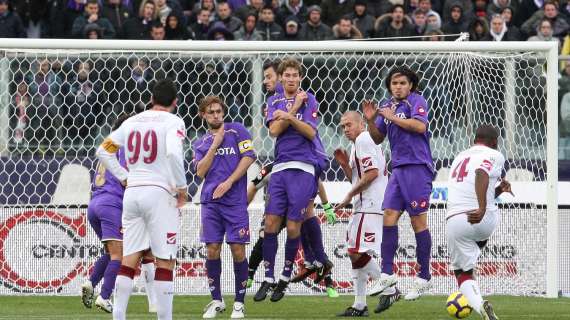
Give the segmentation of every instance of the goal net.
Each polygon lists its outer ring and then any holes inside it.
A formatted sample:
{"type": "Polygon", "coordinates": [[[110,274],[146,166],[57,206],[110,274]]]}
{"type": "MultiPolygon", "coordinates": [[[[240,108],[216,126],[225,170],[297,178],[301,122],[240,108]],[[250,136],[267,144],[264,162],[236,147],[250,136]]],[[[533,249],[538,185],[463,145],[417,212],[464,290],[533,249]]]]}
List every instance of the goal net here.
{"type": "MultiPolygon", "coordinates": [[[[188,132],[186,159],[191,160],[190,142],[205,131],[196,103],[205,95],[221,95],[228,106],[226,120],[244,123],[251,131],[258,156],[257,168],[273,159],[273,141],[264,125],[263,110],[266,97],[262,83],[263,63],[290,57],[300,59],[304,68],[302,88],[313,93],[319,102],[319,132],[329,156],[338,147],[350,147],[338,124],[343,113],[348,110],[359,110],[364,99],[380,101],[388,96],[383,79],[394,65],[407,65],[420,75],[420,90],[428,102],[432,152],[437,171],[429,217],[433,243],[432,254],[433,294],[450,293],[456,285],[448,264],[448,255],[444,235],[446,190],[445,181],[453,157],[471,144],[476,126],[490,123],[501,129],[500,150],[506,157],[505,172],[508,178],[536,183],[543,188],[537,199],[501,199],[501,223],[483,253],[476,270],[484,293],[520,295],[552,295],[563,279],[558,279],[557,237],[556,188],[557,171],[551,163],[556,163],[556,137],[557,115],[555,83],[556,64],[549,45],[480,47],[473,43],[389,43],[337,42],[284,44],[274,43],[193,43],[99,42],[62,41],[58,44],[34,41],[0,47],[0,183],[0,240],[0,294],[29,293],[54,293],[75,294],[102,249],[85,218],[90,192],[90,180],[96,165],[94,152],[119,114],[143,111],[150,104],[150,90],[154,81],[167,77],[176,81],[179,89],[177,114],[184,119],[188,132]]],[[[182,238],[178,259],[176,293],[205,294],[209,293],[204,267],[205,249],[199,241],[199,206],[190,204],[183,214],[182,238]]],[[[339,213],[340,223],[334,225],[322,224],[326,252],[335,265],[332,278],[341,292],[351,292],[350,264],[344,242],[350,211],[339,213]]],[[[415,260],[415,239],[408,218],[405,214],[400,224],[400,246],[397,252],[396,271],[403,289],[408,290],[417,271],[415,260]]],[[[332,160],[323,177],[333,202],[343,196],[348,186],[338,165],[332,160]]],[[[234,292],[230,250],[224,249],[222,282],[225,292],[234,292]]],[[[250,208],[252,243],[256,240],[263,207],[258,201],[250,208]]],[[[325,286],[308,281],[290,287],[293,293],[302,294],[322,292],[325,286]]],[[[191,195],[197,193],[200,181],[188,170],[191,195]]],[[[389,148],[386,142],[383,147],[389,165],[389,148]]],[[[302,251],[298,252],[298,266],[302,265],[302,251]]],[[[570,278],[567,264],[560,268],[570,278]]],[[[262,267],[256,280],[261,281],[262,267]]]]}

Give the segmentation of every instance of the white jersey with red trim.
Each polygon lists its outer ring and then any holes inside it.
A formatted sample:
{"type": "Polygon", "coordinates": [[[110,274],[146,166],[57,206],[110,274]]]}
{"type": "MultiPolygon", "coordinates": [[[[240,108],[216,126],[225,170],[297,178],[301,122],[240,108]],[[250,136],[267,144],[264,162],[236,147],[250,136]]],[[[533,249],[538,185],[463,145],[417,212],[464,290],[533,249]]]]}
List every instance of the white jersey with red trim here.
{"type": "Polygon", "coordinates": [[[363,131],[356,139],[352,146],[349,163],[352,170],[352,184],[355,185],[366,171],[374,169],[378,169],[378,176],[367,188],[353,198],[353,212],[378,213],[382,213],[382,204],[388,180],[385,159],[381,147],[375,144],[368,131],[363,131]]]}
{"type": "Polygon", "coordinates": [[[483,145],[475,145],[469,149],[460,153],[454,160],[451,166],[451,170],[448,181],[447,217],[460,213],[476,210],[478,207],[478,203],[475,188],[476,169],[481,169],[489,175],[489,183],[486,194],[487,200],[487,210],[496,210],[495,197],[495,187],[501,176],[505,160],[504,156],[498,151],[483,145]]]}
{"type": "Polygon", "coordinates": [[[149,110],[129,118],[116,130],[110,134],[109,139],[118,146],[125,146],[125,157],[129,171],[127,180],[128,186],[142,186],[151,185],[161,187],[172,193],[178,188],[186,187],[186,182],[184,165],[183,142],[186,134],[185,125],[181,118],[171,113],[164,111],[149,110]]]}

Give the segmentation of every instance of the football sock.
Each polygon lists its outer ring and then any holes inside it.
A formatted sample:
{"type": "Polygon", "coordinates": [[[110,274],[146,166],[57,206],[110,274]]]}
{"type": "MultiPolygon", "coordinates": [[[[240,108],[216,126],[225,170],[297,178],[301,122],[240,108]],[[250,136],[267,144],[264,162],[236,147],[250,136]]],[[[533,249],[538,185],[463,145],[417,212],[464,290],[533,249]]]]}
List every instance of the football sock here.
{"type": "Polygon", "coordinates": [[[174,288],[173,281],[173,271],[168,269],[162,268],[157,268],[155,272],[154,282],[153,285],[155,289],[156,298],[157,316],[158,320],[172,320],[172,312],[174,288]]]}
{"type": "Polygon", "coordinates": [[[294,238],[290,238],[288,237],[286,241],[285,248],[285,263],[282,274],[283,279],[289,281],[293,268],[293,266],[298,249],[300,240],[300,237],[294,238]]]}
{"type": "Polygon", "coordinates": [[[431,279],[430,268],[430,263],[432,242],[431,235],[428,229],[415,234],[416,242],[416,251],[417,261],[420,266],[420,270],[419,277],[428,281],[431,279]]]}
{"type": "Polygon", "coordinates": [[[206,261],[206,265],[208,280],[210,288],[212,299],[222,301],[221,290],[220,286],[221,266],[221,260],[219,259],[214,260],[208,259],[206,261]]]}
{"type": "Polygon", "coordinates": [[[262,250],[263,252],[263,257],[265,268],[265,280],[269,282],[274,282],[274,278],[275,258],[276,256],[278,243],[277,242],[277,234],[265,232],[262,250]]]}
{"type": "Polygon", "coordinates": [[[93,287],[95,288],[99,283],[104,276],[105,271],[110,260],[110,256],[109,254],[105,254],[101,256],[100,256],[96,262],[95,263],[90,276],[90,283],[91,281],[93,287]]]}
{"type": "Polygon", "coordinates": [[[398,245],[398,225],[394,226],[383,226],[383,234],[381,246],[382,268],[382,272],[390,275],[393,274],[393,264],[394,258],[398,245]]]}
{"type": "Polygon", "coordinates": [[[326,262],[326,257],[323,244],[322,237],[322,233],[318,219],[315,215],[314,217],[308,219],[303,222],[304,226],[306,223],[306,233],[309,237],[310,242],[310,246],[315,260],[323,264],[326,262]]]}
{"type": "Polygon", "coordinates": [[[464,282],[460,286],[460,290],[462,294],[466,297],[470,305],[476,312],[481,313],[480,311],[483,301],[477,282],[472,279],[462,281],[464,282]]]}
{"type": "Polygon", "coordinates": [[[353,280],[355,299],[352,307],[359,310],[363,310],[367,306],[366,299],[366,294],[368,275],[361,269],[351,269],[351,273],[353,280]]]}
{"type": "Polygon", "coordinates": [[[246,291],[246,287],[248,274],[248,264],[247,259],[242,260],[244,261],[238,262],[234,262],[234,268],[235,290],[235,301],[243,303],[246,291]]]}
{"type": "Polygon", "coordinates": [[[309,231],[307,227],[307,224],[303,223],[301,227],[301,244],[303,249],[304,257],[304,261],[310,263],[308,264],[312,264],[315,260],[313,251],[312,251],[309,233],[309,231]]]}
{"type": "Polygon", "coordinates": [[[155,269],[154,260],[150,259],[143,258],[141,265],[142,271],[144,272],[145,286],[147,296],[148,304],[155,306],[157,305],[156,298],[155,288],[154,287],[155,269]]]}
{"type": "Polygon", "coordinates": [[[248,274],[249,278],[253,279],[259,265],[263,259],[263,253],[262,249],[263,245],[263,237],[259,237],[252,250],[250,255],[248,269],[248,274]]]}
{"type": "Polygon", "coordinates": [[[110,296],[114,288],[116,280],[117,275],[119,271],[121,265],[121,261],[117,260],[112,260],[107,264],[107,268],[105,270],[103,284],[101,288],[101,292],[100,294],[103,299],[109,299],[110,296]]]}
{"type": "Polygon", "coordinates": [[[116,278],[114,299],[113,312],[113,320],[122,320],[126,319],[126,313],[129,300],[130,296],[132,292],[133,284],[133,280],[135,273],[134,269],[124,265],[121,265],[118,274],[116,278]]]}

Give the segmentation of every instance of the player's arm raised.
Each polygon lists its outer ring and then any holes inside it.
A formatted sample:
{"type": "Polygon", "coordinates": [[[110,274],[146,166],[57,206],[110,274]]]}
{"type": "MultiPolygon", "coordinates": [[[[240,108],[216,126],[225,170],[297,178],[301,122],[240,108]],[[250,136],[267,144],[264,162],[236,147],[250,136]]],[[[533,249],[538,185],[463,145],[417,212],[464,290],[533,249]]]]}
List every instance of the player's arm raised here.
{"type": "Polygon", "coordinates": [[[196,174],[203,180],[211,166],[215,156],[218,147],[222,144],[224,136],[224,125],[222,125],[215,134],[213,141],[210,147],[206,153],[203,158],[200,159],[196,165],[196,174]]]}
{"type": "Polygon", "coordinates": [[[486,195],[489,184],[489,175],[485,170],[481,169],[476,169],[475,174],[475,191],[479,208],[473,212],[468,214],[468,220],[471,224],[475,224],[480,222],[483,218],[485,214],[487,206],[487,200],[486,195]]]}
{"type": "Polygon", "coordinates": [[[370,134],[373,140],[377,145],[383,142],[385,138],[385,134],[384,134],[378,129],[376,125],[376,121],[378,114],[378,110],[375,103],[370,100],[365,100],[362,106],[363,114],[366,120],[367,124],[368,131],[370,134]]]}
{"type": "Polygon", "coordinates": [[[113,132],[112,132],[110,136],[106,138],[98,148],[96,152],[96,155],[99,160],[105,167],[108,170],[118,179],[125,185],[127,180],[128,172],[120,163],[116,156],[120,146],[118,142],[123,134],[121,127],[113,132]]]}
{"type": "Polygon", "coordinates": [[[352,169],[349,164],[349,157],[347,151],[339,148],[334,151],[334,157],[337,162],[340,166],[349,182],[352,182],[352,169]]]}
{"type": "Polygon", "coordinates": [[[179,123],[171,128],[167,133],[166,142],[166,153],[169,164],[174,177],[177,196],[177,207],[180,208],[186,203],[188,198],[187,191],[186,172],[184,166],[184,161],[183,142],[186,136],[185,134],[186,130],[183,121],[180,119],[179,123]]]}

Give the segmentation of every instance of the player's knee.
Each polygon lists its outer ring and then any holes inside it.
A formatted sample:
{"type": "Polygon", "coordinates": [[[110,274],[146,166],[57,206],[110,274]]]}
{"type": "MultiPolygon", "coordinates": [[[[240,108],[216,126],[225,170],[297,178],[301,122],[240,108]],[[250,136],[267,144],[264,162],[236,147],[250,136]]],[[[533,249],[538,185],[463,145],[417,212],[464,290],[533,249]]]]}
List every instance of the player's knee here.
{"type": "Polygon", "coordinates": [[[416,216],[412,216],[410,220],[411,220],[412,227],[415,233],[418,233],[423,231],[427,229],[428,228],[427,221],[427,214],[424,213],[416,216]]]}
{"type": "Polygon", "coordinates": [[[392,226],[397,225],[400,215],[399,211],[391,209],[386,209],[384,210],[383,221],[383,225],[386,226],[392,226]]]}
{"type": "Polygon", "coordinates": [[[277,233],[279,230],[280,224],[281,226],[282,217],[274,215],[268,214],[266,214],[265,220],[265,224],[264,228],[265,232],[272,233],[277,233]]]}
{"type": "Polygon", "coordinates": [[[109,253],[111,260],[121,260],[122,256],[122,251],[123,247],[121,241],[119,241],[111,240],[107,242],[105,247],[106,247],[108,253],[109,253]]]}
{"type": "Polygon", "coordinates": [[[241,244],[231,244],[230,246],[234,262],[242,262],[244,259],[245,261],[245,245],[241,244]]]}
{"type": "Polygon", "coordinates": [[[298,222],[290,220],[287,223],[287,236],[290,238],[296,238],[300,236],[300,233],[302,222],[298,222]]]}
{"type": "Polygon", "coordinates": [[[221,250],[221,244],[219,243],[208,243],[207,246],[207,258],[211,260],[215,260],[220,258],[221,250]]]}

